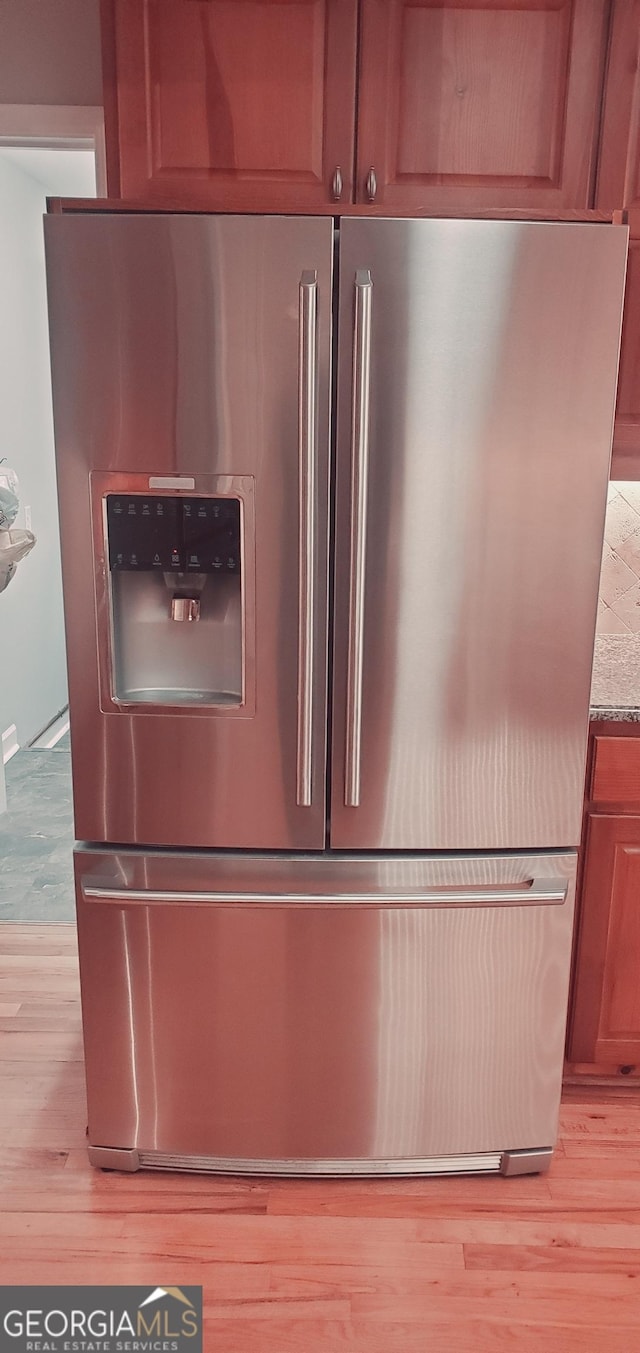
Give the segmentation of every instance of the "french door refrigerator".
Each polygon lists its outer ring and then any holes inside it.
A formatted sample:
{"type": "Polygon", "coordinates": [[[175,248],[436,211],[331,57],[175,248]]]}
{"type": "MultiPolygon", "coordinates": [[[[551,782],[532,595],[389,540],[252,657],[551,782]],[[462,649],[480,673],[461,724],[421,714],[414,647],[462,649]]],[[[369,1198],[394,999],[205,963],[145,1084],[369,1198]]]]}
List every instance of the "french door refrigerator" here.
{"type": "Polygon", "coordinates": [[[590,223],[137,214],[93,211],[49,216],[45,221],[69,672],[76,835],[75,861],[91,1158],[96,1165],[291,1173],[525,1172],[546,1169],[556,1137],[594,634],[627,245],[626,228],[590,223]]]}

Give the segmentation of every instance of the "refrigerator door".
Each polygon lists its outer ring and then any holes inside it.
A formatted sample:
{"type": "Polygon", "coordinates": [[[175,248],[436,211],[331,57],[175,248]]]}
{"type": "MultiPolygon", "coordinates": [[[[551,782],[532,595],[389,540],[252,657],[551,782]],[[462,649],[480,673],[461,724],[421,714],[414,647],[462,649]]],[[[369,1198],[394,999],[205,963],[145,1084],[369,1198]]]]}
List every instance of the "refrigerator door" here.
{"type": "Polygon", "coordinates": [[[45,220],[72,731],[76,835],[85,839],[149,845],[309,848],[325,844],[328,505],[333,226],[331,219],[84,214],[51,216],[45,220]],[[217,512],[226,523],[222,536],[206,537],[217,512]]]}
{"type": "Polygon", "coordinates": [[[330,841],[344,848],[437,849],[539,848],[577,844],[580,832],[592,655],[615,394],[627,241],[626,228],[607,225],[425,220],[347,219],[341,223],[333,745],[330,841]]]}
{"type": "Polygon", "coordinates": [[[524,1168],[536,1169],[556,1140],[575,885],[576,855],[469,857],[258,857],[120,853],[76,852],[77,901],[91,1155],[96,1163],[289,1173],[389,1173],[522,1168],[504,1153],[529,1152],[524,1168]]]}

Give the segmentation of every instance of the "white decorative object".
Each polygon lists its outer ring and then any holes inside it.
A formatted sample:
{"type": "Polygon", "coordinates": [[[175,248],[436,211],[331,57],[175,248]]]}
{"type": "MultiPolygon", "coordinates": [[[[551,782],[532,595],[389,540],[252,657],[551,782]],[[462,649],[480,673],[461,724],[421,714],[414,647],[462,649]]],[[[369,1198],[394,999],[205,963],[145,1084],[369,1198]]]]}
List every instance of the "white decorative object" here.
{"type": "Polygon", "coordinates": [[[19,485],[17,473],[3,461],[0,464],[0,593],[4,591],[15,574],[18,564],[31,550],[36,542],[36,536],[29,530],[13,527],[19,508],[19,485]]]}

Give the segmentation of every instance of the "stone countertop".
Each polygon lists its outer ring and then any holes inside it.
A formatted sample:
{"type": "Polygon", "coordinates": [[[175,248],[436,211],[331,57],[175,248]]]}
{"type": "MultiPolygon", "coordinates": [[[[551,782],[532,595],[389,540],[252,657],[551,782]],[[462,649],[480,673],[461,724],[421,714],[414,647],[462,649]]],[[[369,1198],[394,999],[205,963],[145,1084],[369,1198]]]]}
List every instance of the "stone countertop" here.
{"type": "Polygon", "coordinates": [[[629,633],[624,635],[614,634],[603,634],[596,637],[591,695],[590,719],[611,720],[622,722],[640,722],[640,633],[629,633]]]}

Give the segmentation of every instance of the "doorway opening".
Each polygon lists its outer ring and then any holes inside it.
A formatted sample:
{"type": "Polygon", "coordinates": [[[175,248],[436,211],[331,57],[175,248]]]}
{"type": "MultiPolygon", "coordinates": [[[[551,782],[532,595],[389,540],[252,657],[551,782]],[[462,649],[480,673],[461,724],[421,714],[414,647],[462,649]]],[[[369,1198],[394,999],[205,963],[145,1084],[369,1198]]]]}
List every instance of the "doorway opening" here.
{"type": "Polygon", "coordinates": [[[3,739],[0,766],[0,920],[63,921],[73,920],[71,781],[61,572],[52,411],[43,227],[48,197],[93,198],[104,189],[104,155],[101,151],[101,123],[92,110],[0,109],[0,291],[4,298],[0,322],[0,473],[10,470],[17,476],[19,507],[13,527],[33,532],[36,542],[30,554],[22,560],[0,598],[3,658],[0,673],[0,733],[3,739]]]}

